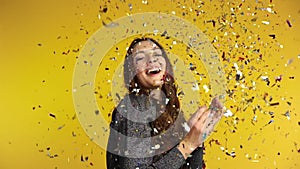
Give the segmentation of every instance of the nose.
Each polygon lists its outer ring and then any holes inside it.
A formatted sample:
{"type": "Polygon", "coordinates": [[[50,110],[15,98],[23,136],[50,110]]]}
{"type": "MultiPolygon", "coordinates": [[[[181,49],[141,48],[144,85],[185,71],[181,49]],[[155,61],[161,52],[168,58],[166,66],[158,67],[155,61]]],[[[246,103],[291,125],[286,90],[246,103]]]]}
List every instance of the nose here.
{"type": "Polygon", "coordinates": [[[148,63],[152,63],[157,62],[157,58],[152,54],[154,53],[149,53],[147,59],[148,57],[148,63]]]}

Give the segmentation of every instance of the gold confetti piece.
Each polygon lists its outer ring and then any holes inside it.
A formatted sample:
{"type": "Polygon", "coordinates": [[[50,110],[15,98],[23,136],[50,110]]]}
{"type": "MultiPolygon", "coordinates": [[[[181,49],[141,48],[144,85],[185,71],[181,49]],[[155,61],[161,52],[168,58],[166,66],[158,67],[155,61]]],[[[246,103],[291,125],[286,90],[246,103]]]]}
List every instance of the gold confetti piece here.
{"type": "Polygon", "coordinates": [[[206,84],[202,86],[204,87],[203,88],[207,94],[209,92],[209,88],[206,84]]]}
{"type": "Polygon", "coordinates": [[[142,0],[142,4],[148,5],[148,1],[146,0],[142,0]]]}
{"type": "Polygon", "coordinates": [[[268,21],[262,21],[263,24],[268,25],[271,23],[268,21]]]}

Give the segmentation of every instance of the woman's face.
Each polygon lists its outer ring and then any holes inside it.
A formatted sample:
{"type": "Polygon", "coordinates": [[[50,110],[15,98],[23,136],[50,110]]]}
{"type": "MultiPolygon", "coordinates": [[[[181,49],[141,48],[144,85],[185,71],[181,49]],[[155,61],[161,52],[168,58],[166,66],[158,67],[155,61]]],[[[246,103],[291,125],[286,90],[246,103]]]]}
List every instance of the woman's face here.
{"type": "Polygon", "coordinates": [[[161,87],[164,82],[164,77],[166,69],[166,61],[162,54],[162,50],[154,43],[150,41],[142,41],[135,45],[133,49],[132,54],[134,66],[136,71],[136,75],[140,84],[143,87],[147,89],[158,88],[156,87],[161,87]]]}

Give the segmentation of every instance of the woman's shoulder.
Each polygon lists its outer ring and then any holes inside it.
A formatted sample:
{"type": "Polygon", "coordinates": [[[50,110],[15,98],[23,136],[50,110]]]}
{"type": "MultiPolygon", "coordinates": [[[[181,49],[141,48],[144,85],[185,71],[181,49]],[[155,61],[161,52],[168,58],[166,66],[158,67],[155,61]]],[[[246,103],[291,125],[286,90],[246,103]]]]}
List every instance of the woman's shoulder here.
{"type": "Polygon", "coordinates": [[[134,104],[139,98],[133,94],[125,94],[127,95],[123,95],[125,96],[121,99],[116,107],[116,109],[118,109],[120,111],[124,111],[134,109],[136,109],[132,106],[134,106],[134,104]]]}
{"type": "Polygon", "coordinates": [[[119,115],[124,116],[128,110],[129,112],[131,107],[130,105],[129,105],[131,101],[130,100],[130,96],[131,98],[130,94],[128,94],[124,95],[124,96],[115,107],[113,111],[112,117],[114,118],[116,116],[121,116],[119,115]]]}

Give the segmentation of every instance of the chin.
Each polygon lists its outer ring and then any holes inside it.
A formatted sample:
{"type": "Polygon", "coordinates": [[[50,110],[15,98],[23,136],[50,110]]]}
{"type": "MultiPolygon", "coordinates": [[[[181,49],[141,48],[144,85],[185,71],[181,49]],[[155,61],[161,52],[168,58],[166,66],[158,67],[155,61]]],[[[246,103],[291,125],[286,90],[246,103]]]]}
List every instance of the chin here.
{"type": "Polygon", "coordinates": [[[162,81],[156,81],[158,82],[154,82],[152,85],[153,88],[158,88],[163,87],[161,86],[165,83],[162,81]]]}

